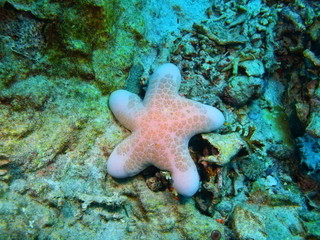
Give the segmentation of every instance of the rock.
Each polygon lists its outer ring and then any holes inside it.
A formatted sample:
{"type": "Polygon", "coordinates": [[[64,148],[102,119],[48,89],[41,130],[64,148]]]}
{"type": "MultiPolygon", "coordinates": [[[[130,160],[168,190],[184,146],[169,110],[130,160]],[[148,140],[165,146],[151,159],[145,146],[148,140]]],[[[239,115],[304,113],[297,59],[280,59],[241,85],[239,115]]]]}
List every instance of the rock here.
{"type": "Polygon", "coordinates": [[[264,183],[264,184],[266,187],[270,187],[277,186],[278,183],[276,179],[270,175],[266,177],[264,183]]]}
{"type": "Polygon", "coordinates": [[[301,158],[301,163],[304,163],[307,167],[309,169],[309,173],[316,173],[319,169],[320,171],[320,139],[315,137],[313,137],[307,134],[304,135],[304,136],[297,138],[296,142],[299,149],[300,154],[301,158]]]}
{"type": "Polygon", "coordinates": [[[260,156],[256,154],[250,154],[249,156],[241,160],[239,163],[243,173],[247,178],[251,180],[255,180],[263,174],[267,167],[266,166],[265,159],[260,156]]]}
{"type": "Polygon", "coordinates": [[[295,26],[297,30],[302,31],[306,29],[306,26],[305,26],[301,17],[298,13],[290,9],[292,8],[289,7],[284,7],[281,12],[282,17],[286,20],[292,22],[294,26],[295,26]]]}
{"type": "Polygon", "coordinates": [[[320,67],[320,61],[319,57],[316,56],[313,52],[308,49],[307,49],[303,51],[303,56],[307,59],[311,61],[314,65],[314,66],[319,67],[320,67]]]}
{"type": "Polygon", "coordinates": [[[249,60],[240,62],[239,65],[240,68],[244,68],[245,71],[249,77],[252,76],[258,77],[262,77],[265,72],[264,66],[262,62],[259,60],[255,59],[253,60],[249,60]]]}
{"type": "Polygon", "coordinates": [[[246,8],[247,12],[251,15],[256,16],[259,14],[262,6],[261,0],[251,0],[247,2],[246,8]]]}
{"type": "Polygon", "coordinates": [[[306,131],[307,133],[318,138],[320,138],[320,116],[319,112],[313,112],[311,115],[308,126],[307,125],[306,131]]]}
{"type": "Polygon", "coordinates": [[[266,227],[264,221],[264,216],[260,214],[257,212],[252,211],[248,206],[244,205],[244,206],[239,205],[235,208],[232,222],[235,230],[236,236],[240,239],[252,239],[267,240],[267,232],[266,227]]]}
{"type": "Polygon", "coordinates": [[[235,28],[231,29],[226,29],[225,27],[221,26],[218,25],[220,24],[216,24],[211,26],[211,32],[206,36],[210,37],[208,38],[216,42],[220,45],[242,44],[243,44],[249,41],[248,37],[244,36],[241,34],[240,33],[241,29],[237,25],[235,28]]]}
{"type": "Polygon", "coordinates": [[[126,84],[125,89],[129,91],[138,95],[142,92],[141,91],[140,81],[144,71],[144,68],[142,64],[138,63],[134,65],[130,68],[130,70],[129,75],[126,81],[126,84]]]}
{"type": "Polygon", "coordinates": [[[6,175],[8,172],[7,166],[10,162],[7,158],[6,156],[1,156],[0,154],[0,177],[6,175]]]}
{"type": "Polygon", "coordinates": [[[10,190],[14,192],[16,192],[20,194],[22,194],[26,192],[29,188],[27,181],[23,179],[17,179],[13,181],[12,182],[10,186],[10,190]]]}
{"type": "Polygon", "coordinates": [[[242,150],[245,152],[248,151],[248,147],[246,143],[241,137],[239,133],[233,133],[222,135],[214,133],[210,133],[206,134],[202,134],[202,138],[208,141],[212,147],[216,150],[217,154],[213,155],[205,156],[202,159],[202,160],[215,163],[222,166],[223,165],[227,164],[229,162],[242,150]]]}
{"type": "Polygon", "coordinates": [[[259,98],[263,92],[264,81],[260,78],[255,77],[239,76],[234,76],[229,79],[229,83],[227,87],[225,87],[224,91],[222,94],[222,98],[224,101],[232,106],[240,107],[246,104],[251,100],[259,98]]]}
{"type": "Polygon", "coordinates": [[[194,205],[194,201],[191,199],[181,199],[181,203],[173,198],[169,192],[158,192],[156,193],[149,190],[145,184],[141,181],[135,183],[135,190],[138,194],[139,198],[138,201],[131,201],[132,207],[128,213],[131,217],[131,221],[136,222],[135,226],[132,226],[132,233],[130,237],[132,239],[138,237],[140,232],[144,232],[145,239],[184,239],[186,235],[191,239],[201,239],[205,238],[209,239],[210,235],[213,230],[219,230],[223,235],[225,231],[225,226],[214,221],[210,217],[200,214],[194,205]],[[145,224],[144,221],[148,221],[148,224],[145,224]],[[187,223],[184,219],[188,219],[187,223]]]}
{"type": "MultiPolygon", "coordinates": [[[[9,187],[7,183],[3,182],[0,181],[0,197],[2,197],[2,195],[8,191],[9,187]]],[[[1,229],[0,231],[1,233],[1,229]]]]}
{"type": "Polygon", "coordinates": [[[316,21],[310,26],[309,33],[310,31],[310,35],[313,41],[317,41],[320,40],[320,21],[316,21]]]}
{"type": "Polygon", "coordinates": [[[282,208],[251,204],[246,203],[237,206],[234,211],[234,215],[232,221],[236,233],[237,239],[241,240],[248,239],[257,239],[261,240],[265,239],[282,240],[284,239],[301,240],[305,239],[301,236],[305,233],[304,227],[301,222],[298,216],[300,209],[296,207],[284,207],[282,208]]]}
{"type": "Polygon", "coordinates": [[[308,234],[306,234],[315,238],[315,239],[319,239],[320,237],[320,230],[319,226],[320,218],[320,213],[315,210],[314,211],[308,212],[301,212],[299,216],[304,220],[304,226],[306,227],[308,234]]]}
{"type": "Polygon", "coordinates": [[[7,174],[8,170],[6,169],[0,169],[0,176],[5,176],[3,175],[7,174]]]}

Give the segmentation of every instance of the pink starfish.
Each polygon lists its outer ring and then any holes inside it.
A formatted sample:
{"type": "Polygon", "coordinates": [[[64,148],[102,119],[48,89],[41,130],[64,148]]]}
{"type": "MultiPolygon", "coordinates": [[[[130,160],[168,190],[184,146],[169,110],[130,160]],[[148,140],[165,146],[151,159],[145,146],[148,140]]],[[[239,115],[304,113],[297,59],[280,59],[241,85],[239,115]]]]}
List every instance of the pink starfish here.
{"type": "Polygon", "coordinates": [[[188,142],[192,136],[199,133],[212,131],[220,127],[224,122],[224,116],[218,109],[179,96],[178,91],[180,86],[181,78],[179,70],[174,64],[167,63],[160,66],[150,78],[148,88],[143,102],[137,95],[124,90],[118,90],[112,93],[109,100],[109,105],[114,115],[132,134],[118,145],[110,155],[107,165],[108,173],[115,178],[123,178],[135,175],[147,167],[153,165],[160,169],[170,171],[172,176],[173,186],[177,192],[185,196],[191,196],[195,194],[199,187],[199,177],[196,166],[191,157],[188,150],[188,142]]]}

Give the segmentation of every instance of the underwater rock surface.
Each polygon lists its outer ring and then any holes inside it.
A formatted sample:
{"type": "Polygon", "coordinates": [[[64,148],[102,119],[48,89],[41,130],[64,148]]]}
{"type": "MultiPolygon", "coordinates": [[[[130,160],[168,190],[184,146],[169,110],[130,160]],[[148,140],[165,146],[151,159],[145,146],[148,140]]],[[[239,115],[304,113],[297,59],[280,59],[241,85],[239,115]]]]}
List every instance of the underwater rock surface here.
{"type": "Polygon", "coordinates": [[[216,237],[223,239],[320,239],[320,131],[320,2],[303,0],[287,1],[272,1],[256,0],[240,1],[230,0],[172,1],[120,0],[48,1],[0,0],[0,239],[208,239],[216,237]],[[190,99],[216,107],[224,113],[227,122],[216,132],[196,136],[190,140],[189,149],[200,175],[201,185],[199,192],[193,198],[184,198],[173,191],[170,173],[154,168],[148,168],[136,177],[119,181],[107,175],[106,162],[115,146],[129,135],[129,131],[120,126],[109,109],[108,98],[113,90],[124,88],[143,97],[149,76],[163,62],[172,62],[178,66],[182,74],[180,94],[190,99]]]}

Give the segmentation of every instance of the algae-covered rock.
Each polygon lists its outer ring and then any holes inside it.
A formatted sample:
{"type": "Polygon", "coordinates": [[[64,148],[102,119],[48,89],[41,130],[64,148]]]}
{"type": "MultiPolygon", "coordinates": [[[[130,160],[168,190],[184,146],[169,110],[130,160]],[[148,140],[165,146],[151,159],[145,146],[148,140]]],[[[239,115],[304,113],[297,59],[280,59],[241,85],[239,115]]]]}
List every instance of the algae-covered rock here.
{"type": "Polygon", "coordinates": [[[224,226],[215,221],[209,217],[199,214],[196,209],[192,200],[190,199],[182,199],[179,201],[172,197],[171,193],[167,192],[162,192],[154,193],[149,190],[143,182],[136,183],[134,185],[139,201],[137,202],[132,202],[133,205],[129,214],[133,216],[131,220],[132,224],[129,237],[128,239],[137,237],[140,232],[145,232],[144,236],[148,238],[180,239],[184,236],[188,236],[192,239],[196,239],[209,238],[212,231],[215,230],[219,230],[224,235],[226,230],[224,226]],[[148,225],[143,224],[140,219],[144,219],[148,221],[148,225]],[[183,220],[188,218],[188,221],[183,220]],[[196,228],[193,226],[199,226],[196,228]]]}
{"type": "Polygon", "coordinates": [[[320,229],[318,228],[318,224],[320,220],[320,216],[319,212],[318,212],[314,210],[315,211],[313,211],[306,213],[301,213],[300,216],[304,221],[304,226],[306,227],[307,231],[307,236],[310,237],[319,238],[320,236],[320,229]]]}
{"type": "Polygon", "coordinates": [[[10,162],[8,159],[9,158],[5,156],[1,156],[0,154],[0,179],[4,179],[4,177],[2,176],[4,176],[8,173],[8,169],[7,169],[10,162]]]}
{"type": "Polygon", "coordinates": [[[305,134],[304,136],[297,138],[297,145],[299,149],[301,156],[301,162],[305,164],[311,173],[316,173],[319,169],[320,171],[320,139],[316,137],[305,134]]]}
{"type": "Polygon", "coordinates": [[[245,204],[243,205],[238,205],[235,209],[233,218],[232,223],[235,229],[236,235],[238,239],[249,239],[247,238],[256,239],[295,239],[299,240],[305,239],[299,235],[306,233],[304,227],[297,216],[299,212],[299,208],[295,207],[280,208],[264,206],[252,204],[245,204]]]}
{"type": "MultiPolygon", "coordinates": [[[[54,2],[40,1],[36,2],[24,1],[8,1],[0,11],[3,16],[0,25],[0,32],[1,48],[9,49],[5,57],[2,73],[12,72],[11,57],[20,59],[20,66],[16,66],[14,71],[19,72],[31,66],[30,62],[35,61],[38,69],[45,74],[67,77],[79,76],[87,80],[96,81],[96,85],[105,93],[109,93],[125,84],[125,80],[128,75],[128,70],[133,63],[133,59],[137,47],[147,46],[143,39],[144,25],[139,10],[140,1],[138,0],[132,5],[124,1],[114,0],[106,2],[94,1],[82,1],[77,4],[70,4],[66,2],[54,2]]],[[[12,82],[7,73],[3,84],[7,85],[12,82]]],[[[28,70],[25,74],[30,74],[28,70]]]]}
{"type": "Polygon", "coordinates": [[[312,39],[312,40],[316,41],[320,39],[320,21],[315,21],[312,25],[309,30],[310,31],[310,35],[312,39]]]}
{"type": "Polygon", "coordinates": [[[243,172],[243,173],[248,179],[252,180],[256,180],[263,175],[263,174],[267,169],[268,166],[267,165],[266,161],[260,156],[256,154],[250,154],[248,157],[244,158],[241,162],[241,168],[243,172]]]}
{"type": "Polygon", "coordinates": [[[310,117],[310,121],[306,129],[306,130],[309,134],[317,137],[320,138],[320,116],[319,112],[313,112],[310,117]]]}
{"type": "Polygon", "coordinates": [[[244,61],[240,63],[239,62],[239,67],[245,68],[244,69],[245,71],[249,77],[252,76],[258,77],[262,77],[265,72],[263,63],[260,61],[256,59],[254,60],[250,60],[244,61]]]}
{"type": "Polygon", "coordinates": [[[222,166],[226,164],[232,160],[240,151],[247,152],[249,151],[248,147],[246,143],[241,137],[239,133],[232,133],[224,135],[221,135],[213,133],[209,133],[207,134],[202,134],[202,138],[208,141],[217,154],[213,155],[205,156],[202,160],[215,163],[222,166]]]}
{"type": "Polygon", "coordinates": [[[256,77],[239,76],[241,75],[237,76],[234,76],[229,79],[229,83],[227,87],[225,87],[222,98],[227,103],[233,106],[242,106],[248,103],[249,101],[257,98],[260,97],[263,92],[263,89],[264,83],[263,79],[256,77]]]}
{"type": "Polygon", "coordinates": [[[18,224],[13,228],[9,225],[1,224],[0,227],[1,237],[8,239],[12,239],[16,238],[21,239],[31,239],[30,235],[36,236],[42,235],[41,229],[53,225],[57,217],[56,211],[45,206],[40,203],[35,201],[31,201],[27,197],[23,197],[19,194],[11,193],[10,196],[0,199],[0,213],[3,221],[8,223],[13,221],[18,224]],[[29,229],[29,231],[25,231],[25,229],[29,229]]]}
{"type": "Polygon", "coordinates": [[[233,219],[233,223],[237,237],[240,239],[248,239],[246,238],[257,239],[266,240],[267,238],[266,226],[263,220],[264,217],[260,214],[249,210],[251,209],[240,207],[242,206],[237,206],[235,209],[233,219]]]}
{"type": "Polygon", "coordinates": [[[0,97],[1,101],[7,103],[0,106],[1,122],[2,127],[1,132],[1,137],[6,140],[1,142],[0,147],[1,152],[11,156],[10,159],[15,159],[15,163],[23,166],[26,171],[33,171],[40,168],[53,161],[57,155],[73,145],[78,145],[80,150],[85,152],[95,140],[96,136],[104,131],[104,127],[103,122],[110,121],[110,113],[107,106],[107,99],[102,97],[100,91],[91,85],[75,80],[59,79],[52,81],[42,75],[37,77],[32,77],[24,81],[18,82],[8,89],[1,92],[0,97]],[[105,114],[105,119],[100,118],[105,114]],[[82,135],[85,131],[86,135],[82,135]],[[96,121],[94,119],[100,119],[96,121]]]}
{"type": "Polygon", "coordinates": [[[215,24],[211,25],[211,30],[212,31],[208,32],[208,37],[213,40],[217,42],[220,45],[238,44],[242,44],[247,43],[248,39],[247,37],[240,34],[239,34],[241,30],[238,26],[230,29],[226,28],[221,24],[217,23],[219,24],[215,24]]]}
{"type": "Polygon", "coordinates": [[[293,24],[297,29],[297,30],[302,31],[306,29],[306,28],[300,15],[296,12],[291,10],[290,7],[284,7],[281,12],[281,13],[283,16],[287,21],[291,21],[293,24]]]}
{"type": "Polygon", "coordinates": [[[319,67],[320,67],[320,61],[319,57],[316,56],[313,52],[308,49],[304,50],[303,54],[305,58],[311,61],[314,65],[314,66],[319,67]]]}

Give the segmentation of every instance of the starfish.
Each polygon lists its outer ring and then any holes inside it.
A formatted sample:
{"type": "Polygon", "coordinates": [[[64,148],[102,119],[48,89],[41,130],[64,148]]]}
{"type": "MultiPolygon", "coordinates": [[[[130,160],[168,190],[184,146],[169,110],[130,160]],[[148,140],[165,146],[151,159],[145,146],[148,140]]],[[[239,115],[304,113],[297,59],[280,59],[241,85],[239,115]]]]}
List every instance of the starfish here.
{"type": "Polygon", "coordinates": [[[117,90],[110,95],[109,102],[109,106],[118,121],[124,126],[131,131],[132,134],[124,140],[114,149],[109,158],[107,164],[107,170],[110,175],[116,178],[123,178],[133,176],[137,174],[147,167],[153,165],[162,170],[170,171],[173,183],[173,186],[178,193],[185,196],[191,196],[195,194],[199,187],[199,175],[196,166],[191,157],[188,150],[188,143],[191,137],[199,133],[212,131],[220,127],[224,122],[224,117],[219,109],[181,97],[178,93],[181,81],[181,77],[179,69],[173,64],[167,63],[160,66],[150,78],[147,90],[143,102],[136,94],[123,90],[117,90]]]}

